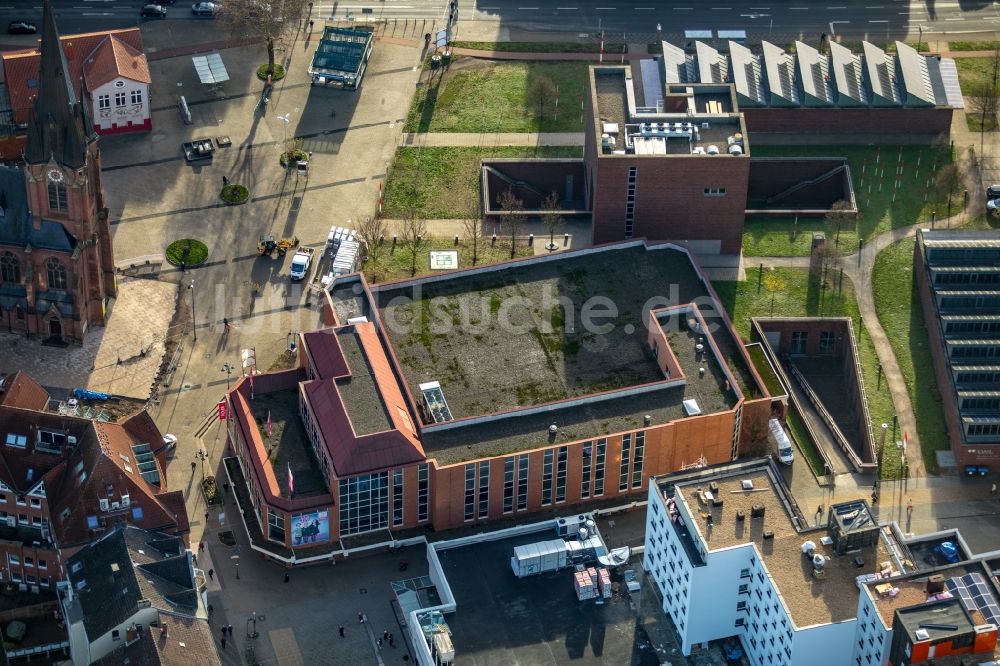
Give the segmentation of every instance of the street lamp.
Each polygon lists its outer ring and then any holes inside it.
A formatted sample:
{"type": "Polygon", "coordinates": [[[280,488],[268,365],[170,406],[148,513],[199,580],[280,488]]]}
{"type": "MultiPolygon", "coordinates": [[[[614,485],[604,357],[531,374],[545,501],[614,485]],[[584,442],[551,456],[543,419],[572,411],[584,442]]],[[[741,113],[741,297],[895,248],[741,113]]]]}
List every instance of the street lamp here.
{"type": "Polygon", "coordinates": [[[239,570],[239,563],[240,555],[231,555],[231,560],[235,561],[234,562],[235,568],[235,575],[236,579],[240,579],[239,570]]]}
{"type": "Polygon", "coordinates": [[[202,475],[204,481],[205,475],[205,471],[204,466],[205,462],[208,457],[207,451],[203,447],[196,452],[195,457],[196,459],[201,461],[202,465],[202,475]]]}
{"type": "Polygon", "coordinates": [[[192,328],[194,341],[197,341],[197,329],[196,325],[195,302],[195,284],[193,278],[188,287],[191,295],[192,309],[192,328]]]}
{"type": "Polygon", "coordinates": [[[278,120],[283,122],[284,134],[284,141],[283,143],[286,154],[289,152],[287,134],[288,127],[290,123],[290,112],[285,114],[276,116],[278,120]]]}
{"type": "Polygon", "coordinates": [[[227,392],[231,387],[231,374],[235,368],[226,361],[220,371],[227,373],[227,392]]]}

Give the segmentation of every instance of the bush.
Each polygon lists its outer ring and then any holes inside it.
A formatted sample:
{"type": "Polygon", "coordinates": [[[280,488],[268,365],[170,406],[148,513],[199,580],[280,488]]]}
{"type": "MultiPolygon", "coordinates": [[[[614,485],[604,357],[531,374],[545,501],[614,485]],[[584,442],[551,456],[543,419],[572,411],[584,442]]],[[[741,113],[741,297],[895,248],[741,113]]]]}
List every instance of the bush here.
{"type": "MultiPolygon", "coordinates": [[[[275,62],[272,74],[272,81],[278,81],[284,78],[286,74],[286,70],[284,66],[275,62]]],[[[268,66],[266,63],[259,66],[257,70],[257,76],[260,80],[265,81],[267,80],[268,72],[268,66]]]]}
{"type": "Polygon", "coordinates": [[[244,204],[249,198],[249,191],[245,186],[237,184],[231,184],[223,187],[220,193],[220,198],[226,203],[231,205],[244,204]]]}
{"type": "Polygon", "coordinates": [[[208,253],[208,249],[204,242],[194,239],[181,239],[172,243],[167,247],[165,255],[167,261],[173,265],[191,267],[198,266],[204,263],[207,259],[208,253]]]}
{"type": "Polygon", "coordinates": [[[211,505],[220,504],[222,499],[219,493],[219,489],[214,476],[207,476],[202,482],[202,489],[205,496],[207,504],[211,505]]]}
{"type": "Polygon", "coordinates": [[[299,161],[308,160],[308,152],[300,149],[294,149],[296,150],[282,152],[280,159],[281,166],[287,167],[294,164],[299,161]]]}

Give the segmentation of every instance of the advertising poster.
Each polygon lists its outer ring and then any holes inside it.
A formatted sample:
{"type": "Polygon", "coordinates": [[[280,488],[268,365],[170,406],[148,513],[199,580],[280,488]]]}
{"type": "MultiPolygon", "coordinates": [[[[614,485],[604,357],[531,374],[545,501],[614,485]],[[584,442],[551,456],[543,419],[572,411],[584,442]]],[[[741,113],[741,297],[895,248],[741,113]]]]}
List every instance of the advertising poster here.
{"type": "Polygon", "coordinates": [[[305,546],[330,540],[329,511],[323,510],[292,515],[292,546],[305,546]]]}

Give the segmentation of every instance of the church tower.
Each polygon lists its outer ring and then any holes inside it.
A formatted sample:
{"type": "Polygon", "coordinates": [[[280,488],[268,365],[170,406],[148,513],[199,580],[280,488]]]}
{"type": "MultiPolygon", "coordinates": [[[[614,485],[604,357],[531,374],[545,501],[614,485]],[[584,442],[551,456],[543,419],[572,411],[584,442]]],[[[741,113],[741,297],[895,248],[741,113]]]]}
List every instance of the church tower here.
{"type": "Polygon", "coordinates": [[[47,238],[61,225],[68,248],[28,246],[26,259],[32,275],[26,281],[28,306],[37,319],[28,329],[48,339],[81,340],[91,325],[104,325],[108,303],[116,295],[116,288],[112,239],[101,176],[100,153],[86,103],[80,99],[83,82],[73,80],[60,40],[50,1],[44,2],[38,91],[30,117],[24,158],[27,201],[32,225],[29,235],[47,238]]]}

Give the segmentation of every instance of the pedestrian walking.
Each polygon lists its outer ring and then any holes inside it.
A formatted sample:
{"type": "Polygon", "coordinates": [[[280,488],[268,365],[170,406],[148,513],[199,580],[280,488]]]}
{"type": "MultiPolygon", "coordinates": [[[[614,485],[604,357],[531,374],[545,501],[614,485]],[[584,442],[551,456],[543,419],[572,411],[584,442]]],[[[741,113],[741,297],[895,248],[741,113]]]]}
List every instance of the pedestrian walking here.
{"type": "Polygon", "coordinates": [[[359,612],[358,614],[359,622],[363,624],[365,621],[363,612],[359,612]]]}
{"type": "Polygon", "coordinates": [[[310,33],[312,32],[314,24],[314,22],[315,21],[311,20],[309,22],[309,29],[310,33]]]}
{"type": "Polygon", "coordinates": [[[199,542],[199,554],[203,553],[205,549],[205,543],[203,542],[199,542]]]}
{"type": "Polygon", "coordinates": [[[380,650],[381,649],[383,641],[381,638],[378,638],[377,641],[377,646],[380,650]]]}
{"type": "Polygon", "coordinates": [[[228,633],[231,638],[232,636],[233,628],[231,624],[228,624],[226,628],[228,633]]]}
{"type": "Polygon", "coordinates": [[[225,636],[224,635],[221,639],[221,645],[224,650],[226,648],[227,640],[225,636]]]}
{"type": "Polygon", "coordinates": [[[284,583],[288,583],[290,579],[290,577],[288,573],[286,572],[284,575],[283,581],[284,583]]]}
{"type": "Polygon", "coordinates": [[[226,332],[229,332],[231,328],[231,325],[227,317],[223,319],[225,333],[226,332]]]}
{"type": "Polygon", "coordinates": [[[991,488],[991,496],[996,496],[998,492],[997,482],[993,482],[991,488]]]}
{"type": "Polygon", "coordinates": [[[389,646],[394,648],[394,640],[391,634],[390,633],[388,640],[389,646]]]}
{"type": "Polygon", "coordinates": [[[345,638],[345,628],[342,624],[339,627],[339,634],[341,638],[345,638]]]}
{"type": "Polygon", "coordinates": [[[212,604],[209,604],[207,608],[207,611],[209,615],[212,615],[214,608],[212,604]]]}
{"type": "Polygon", "coordinates": [[[222,178],[223,185],[224,187],[228,186],[229,182],[229,180],[227,176],[223,175],[222,178]]]}
{"type": "MultiPolygon", "coordinates": [[[[207,510],[205,513],[205,520],[206,524],[208,523],[210,516],[210,514],[207,510]]],[[[191,464],[194,465],[194,463],[191,464]]]]}
{"type": "Polygon", "coordinates": [[[208,573],[210,580],[214,580],[214,569],[209,569],[208,573]]]}
{"type": "Polygon", "coordinates": [[[388,630],[386,628],[383,632],[383,639],[388,640],[389,634],[388,630]]]}
{"type": "Polygon", "coordinates": [[[226,626],[223,626],[221,629],[222,640],[225,641],[226,637],[226,626]]]}

